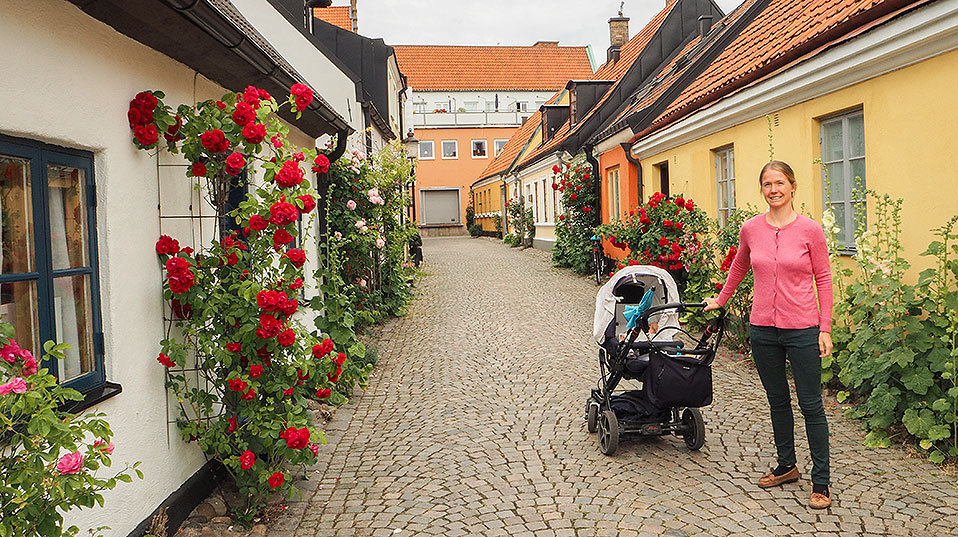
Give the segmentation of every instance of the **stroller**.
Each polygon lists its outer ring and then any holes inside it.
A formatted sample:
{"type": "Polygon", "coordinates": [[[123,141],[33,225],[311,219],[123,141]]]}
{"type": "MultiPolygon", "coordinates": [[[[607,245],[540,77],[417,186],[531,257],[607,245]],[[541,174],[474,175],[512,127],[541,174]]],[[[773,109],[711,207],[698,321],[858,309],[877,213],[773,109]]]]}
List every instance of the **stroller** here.
{"type": "Polygon", "coordinates": [[[721,310],[707,323],[703,334],[697,338],[680,327],[678,317],[681,312],[704,308],[705,303],[682,303],[674,280],[668,272],[658,267],[639,265],[622,268],[598,291],[596,301],[593,336],[599,345],[600,378],[587,400],[585,416],[589,433],[598,432],[600,450],[607,455],[614,454],[621,435],[661,436],[669,434],[683,437],[689,450],[699,450],[705,442],[705,425],[699,408],[711,404],[712,396],[711,364],[724,331],[725,311],[721,310]],[[621,380],[641,381],[640,389],[615,391],[621,380]]]}

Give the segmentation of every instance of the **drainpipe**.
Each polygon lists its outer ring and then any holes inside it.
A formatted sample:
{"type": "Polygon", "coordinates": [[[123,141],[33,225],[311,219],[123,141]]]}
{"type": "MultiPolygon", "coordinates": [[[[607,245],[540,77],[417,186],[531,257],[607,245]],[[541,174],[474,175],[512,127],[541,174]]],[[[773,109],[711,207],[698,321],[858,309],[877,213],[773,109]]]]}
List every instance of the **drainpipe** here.
{"type": "Polygon", "coordinates": [[[635,166],[637,174],[637,181],[638,203],[640,205],[642,204],[644,199],[643,184],[642,178],[643,174],[641,163],[638,159],[635,159],[631,152],[631,144],[627,143],[621,143],[620,145],[624,151],[627,159],[631,164],[635,166]]]}
{"type": "MultiPolygon", "coordinates": [[[[327,202],[329,187],[329,172],[325,173],[317,174],[317,181],[316,188],[318,200],[317,201],[317,211],[320,216],[319,221],[319,234],[321,238],[327,234],[327,223],[324,217],[326,213],[327,202]]],[[[336,146],[331,153],[327,155],[328,160],[332,163],[339,159],[345,153],[348,135],[348,131],[341,130],[336,132],[336,146]]]]}
{"type": "Polygon", "coordinates": [[[600,218],[601,223],[601,177],[599,163],[593,154],[594,144],[588,142],[584,147],[587,162],[591,165],[592,169],[591,177],[594,183],[594,187],[597,191],[596,204],[593,209],[600,218]]]}

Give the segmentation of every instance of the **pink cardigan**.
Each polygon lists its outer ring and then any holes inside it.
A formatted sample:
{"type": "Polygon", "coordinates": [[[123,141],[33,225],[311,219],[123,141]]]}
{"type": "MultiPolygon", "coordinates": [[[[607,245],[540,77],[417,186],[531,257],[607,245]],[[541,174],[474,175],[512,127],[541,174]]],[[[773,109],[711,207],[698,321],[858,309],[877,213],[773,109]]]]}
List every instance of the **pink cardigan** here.
{"type": "Polygon", "coordinates": [[[792,222],[780,228],[776,228],[767,222],[763,213],[744,222],[740,232],[740,244],[717,302],[721,306],[725,305],[751,266],[754,280],[753,299],[750,321],[753,325],[792,329],[808,328],[817,325],[822,332],[831,332],[833,299],[832,280],[826,241],[821,225],[801,214],[792,222]]]}

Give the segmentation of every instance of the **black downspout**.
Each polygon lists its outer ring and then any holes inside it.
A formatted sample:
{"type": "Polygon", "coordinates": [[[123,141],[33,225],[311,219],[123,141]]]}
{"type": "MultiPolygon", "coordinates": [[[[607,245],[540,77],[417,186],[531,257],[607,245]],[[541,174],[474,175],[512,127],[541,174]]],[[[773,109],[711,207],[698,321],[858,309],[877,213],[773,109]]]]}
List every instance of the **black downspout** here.
{"type": "Polygon", "coordinates": [[[624,151],[627,159],[631,164],[635,166],[637,173],[637,181],[638,203],[640,205],[642,204],[644,199],[643,184],[643,172],[641,162],[637,159],[635,159],[631,153],[631,144],[627,143],[621,143],[620,145],[624,151]]]}
{"type": "Polygon", "coordinates": [[[601,179],[599,163],[593,154],[594,145],[590,143],[586,143],[583,148],[585,152],[587,162],[592,166],[592,172],[591,176],[597,193],[596,198],[596,204],[593,208],[601,224],[601,179]]]}

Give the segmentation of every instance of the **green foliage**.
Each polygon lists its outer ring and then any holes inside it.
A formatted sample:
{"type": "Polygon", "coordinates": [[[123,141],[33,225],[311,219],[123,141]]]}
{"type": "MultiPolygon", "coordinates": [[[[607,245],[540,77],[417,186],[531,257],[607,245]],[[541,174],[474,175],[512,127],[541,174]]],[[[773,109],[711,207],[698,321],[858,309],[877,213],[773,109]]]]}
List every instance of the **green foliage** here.
{"type": "Polygon", "coordinates": [[[593,248],[590,240],[594,233],[594,229],[600,222],[600,213],[595,209],[598,199],[598,184],[591,178],[591,168],[586,162],[584,155],[579,155],[570,163],[561,167],[557,166],[553,168],[553,189],[561,192],[562,210],[555,227],[556,239],[552,252],[553,264],[560,267],[567,267],[581,274],[587,274],[593,271],[593,248]]]}
{"type": "MultiPolygon", "coordinates": [[[[834,360],[823,363],[825,377],[835,374],[843,387],[840,397],[855,403],[848,415],[859,418],[870,434],[865,442],[875,446],[888,445],[889,432],[898,430],[898,423],[928,452],[930,460],[939,464],[947,457],[958,457],[958,284],[958,216],[933,231],[936,238],[922,255],[936,259],[935,266],[922,272],[915,286],[904,283],[903,278],[910,265],[901,255],[901,200],[867,191],[855,193],[857,199],[871,198],[869,204],[875,206],[875,217],[869,219],[869,231],[864,230],[864,207],[860,205],[857,212],[859,225],[856,237],[855,270],[836,268],[836,279],[845,282],[836,299],[833,338],[835,345],[834,360]]],[[[836,231],[833,215],[826,214],[823,220],[832,251],[837,253],[836,231]]]]}
{"type": "Polygon", "coordinates": [[[521,244],[522,238],[518,235],[509,233],[504,236],[503,241],[512,247],[516,247],[521,244]]]}
{"type": "Polygon", "coordinates": [[[470,204],[467,206],[465,214],[466,218],[466,223],[467,229],[471,228],[475,223],[475,210],[472,201],[472,195],[470,191],[470,204]]]}
{"type": "MultiPolygon", "coordinates": [[[[749,319],[752,302],[753,279],[752,272],[748,271],[725,306],[729,314],[727,318],[726,341],[730,348],[743,352],[749,351],[749,319]]],[[[719,276],[724,278],[730,267],[738,248],[740,230],[745,221],[757,215],[759,211],[749,204],[744,208],[738,209],[731,214],[725,226],[718,231],[715,247],[717,254],[723,256],[719,276]]],[[[715,283],[715,291],[720,291],[725,280],[715,283]]]]}
{"type": "MultiPolygon", "coordinates": [[[[5,322],[0,324],[0,377],[0,429],[0,537],[57,537],[78,535],[78,527],[63,528],[63,514],[77,508],[90,508],[104,505],[103,491],[113,489],[121,482],[132,482],[132,473],[143,479],[137,462],[107,477],[99,475],[111,466],[112,432],[102,413],[79,416],[60,410],[66,402],[83,400],[77,391],[60,386],[56,378],[45,369],[37,369],[33,353],[19,348],[14,339],[13,327],[5,322]]],[[[67,344],[44,343],[45,360],[62,359],[67,344]]],[[[92,530],[90,535],[99,535],[107,526],[92,530]]]]}
{"type": "Polygon", "coordinates": [[[497,233],[501,233],[503,231],[502,226],[502,219],[501,215],[497,213],[497,214],[494,215],[493,220],[495,230],[497,233]]]}
{"type": "Polygon", "coordinates": [[[478,224],[473,224],[468,227],[469,234],[473,237],[478,237],[482,235],[483,231],[482,226],[478,224]]]}
{"type": "Polygon", "coordinates": [[[684,301],[697,302],[714,293],[714,267],[713,256],[708,238],[714,226],[706,213],[689,200],[680,195],[672,197],[657,192],[651,196],[648,202],[629,214],[625,220],[611,222],[596,228],[596,234],[606,238],[616,246],[629,249],[629,256],[620,267],[629,264],[653,265],[667,270],[674,276],[684,301]]]}

